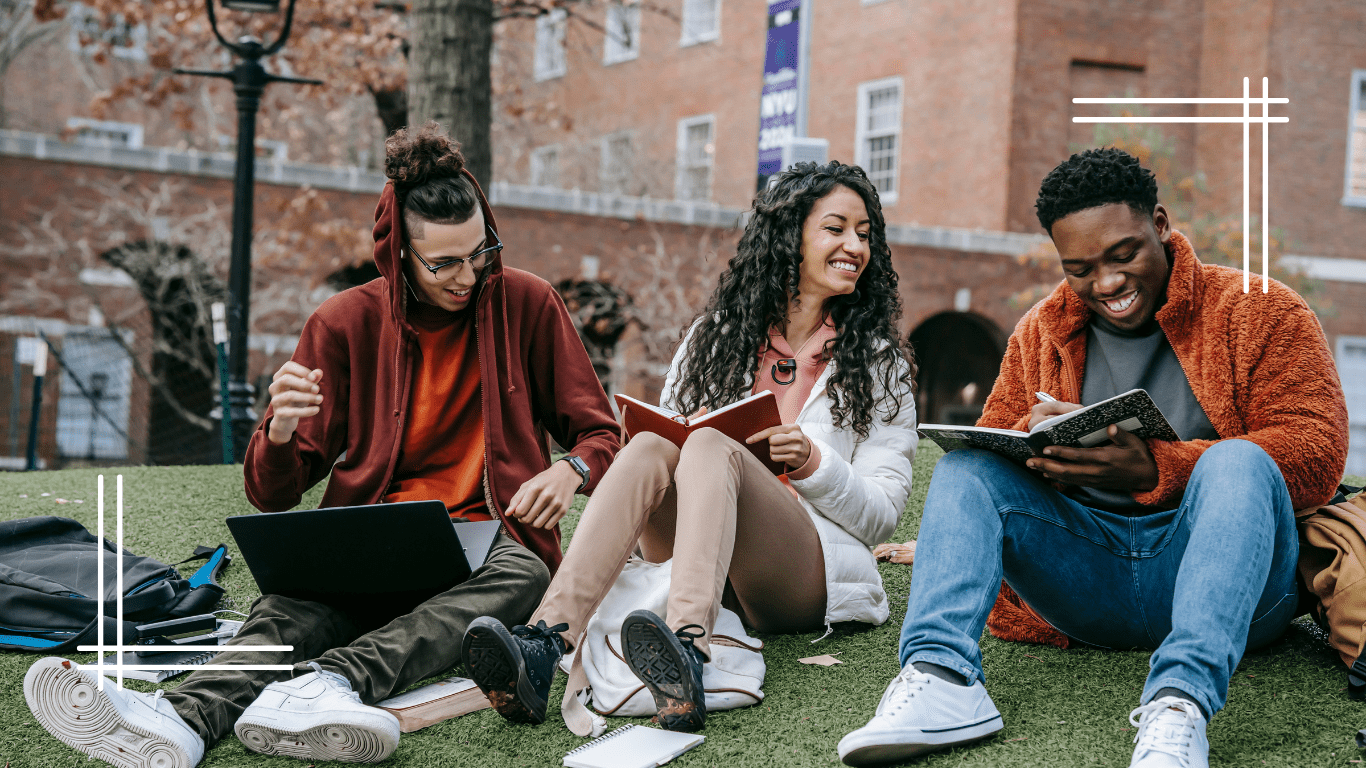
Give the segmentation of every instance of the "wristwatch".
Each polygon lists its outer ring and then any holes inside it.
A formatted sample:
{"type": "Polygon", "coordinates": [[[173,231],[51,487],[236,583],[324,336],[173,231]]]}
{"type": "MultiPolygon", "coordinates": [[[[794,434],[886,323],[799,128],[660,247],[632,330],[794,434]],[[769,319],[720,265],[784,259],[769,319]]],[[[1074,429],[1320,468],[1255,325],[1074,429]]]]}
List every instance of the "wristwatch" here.
{"type": "Polygon", "coordinates": [[[578,473],[581,478],[581,482],[575,492],[576,494],[581,492],[589,484],[591,477],[591,473],[589,468],[586,464],[579,456],[569,455],[560,460],[565,461],[578,473]]]}

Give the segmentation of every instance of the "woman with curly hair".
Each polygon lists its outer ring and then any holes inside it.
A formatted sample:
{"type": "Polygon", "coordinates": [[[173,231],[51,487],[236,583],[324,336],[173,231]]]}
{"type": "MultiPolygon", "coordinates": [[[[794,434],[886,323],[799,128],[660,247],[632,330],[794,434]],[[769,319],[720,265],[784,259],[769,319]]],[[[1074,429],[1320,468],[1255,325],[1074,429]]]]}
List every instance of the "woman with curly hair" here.
{"type": "Polygon", "coordinates": [[[783,424],[748,437],[747,444],[766,440],[771,458],[786,465],[787,475],[777,478],[745,446],[712,429],[696,429],[681,448],[651,432],[633,435],[589,501],[563,565],[529,625],[511,628],[492,617],[472,621],[462,649],[467,671],[506,719],[522,722],[543,722],[554,665],[580,635],[637,544],[648,562],[673,561],[666,619],[644,610],[631,613],[622,628],[625,659],[654,697],[663,728],[697,731],[706,718],[701,666],[710,658],[710,633],[724,596],[746,623],[762,632],[811,632],[839,621],[884,622],[889,608],[870,548],[893,532],[909,493],[916,440],[912,358],[897,330],[901,307],[877,191],[860,168],[833,162],[824,165],[798,164],[756,199],[753,215],[718,286],[677,352],[660,397],[662,404],[684,414],[713,410],[760,391],[774,392],[783,424]]]}
{"type": "Polygon", "coordinates": [[[503,524],[483,564],[463,582],[439,594],[393,595],[360,604],[319,602],[269,593],[255,602],[243,626],[214,664],[240,666],[196,671],[165,697],[94,684],[94,677],[63,658],[42,659],[27,674],[24,693],[36,717],[57,739],[124,768],[191,768],[215,742],[232,732],[251,751],[316,761],[379,762],[394,752],[401,734],[397,717],[371,705],[456,664],[467,623],[483,614],[523,622],[539,602],[561,557],[558,524],[578,491],[591,490],[619,449],[619,432],[605,394],[563,303],[546,280],[504,265],[493,212],[465,165],[457,144],[432,123],[393,134],[386,143],[386,184],[376,211],[374,260],[382,277],[329,298],[307,319],[292,357],[273,376],[270,405],[249,444],[244,463],[246,495],[264,513],[292,509],[310,487],[327,478],[323,508],[438,499],[455,520],[500,520],[503,524]],[[292,646],[291,650],[232,653],[234,645],[292,646]],[[570,450],[565,460],[550,462],[548,437],[570,450]],[[243,668],[239,665],[292,665],[294,670],[243,668]]]}

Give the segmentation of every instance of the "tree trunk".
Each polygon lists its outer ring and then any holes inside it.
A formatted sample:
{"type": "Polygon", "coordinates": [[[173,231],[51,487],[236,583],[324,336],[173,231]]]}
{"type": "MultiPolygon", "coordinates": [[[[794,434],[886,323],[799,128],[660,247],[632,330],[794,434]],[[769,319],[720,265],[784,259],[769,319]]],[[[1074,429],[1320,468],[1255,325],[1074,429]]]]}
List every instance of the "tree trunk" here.
{"type": "Polygon", "coordinates": [[[406,127],[408,119],[407,96],[407,91],[403,89],[377,90],[371,87],[370,92],[376,105],[377,113],[385,128],[385,137],[390,136],[398,130],[406,127]]]}
{"type": "Polygon", "coordinates": [[[438,121],[461,144],[468,168],[481,185],[487,186],[491,178],[492,157],[491,142],[491,60],[493,9],[491,0],[414,0],[410,13],[410,40],[412,48],[409,59],[408,88],[408,125],[419,126],[430,120],[438,121]]]}

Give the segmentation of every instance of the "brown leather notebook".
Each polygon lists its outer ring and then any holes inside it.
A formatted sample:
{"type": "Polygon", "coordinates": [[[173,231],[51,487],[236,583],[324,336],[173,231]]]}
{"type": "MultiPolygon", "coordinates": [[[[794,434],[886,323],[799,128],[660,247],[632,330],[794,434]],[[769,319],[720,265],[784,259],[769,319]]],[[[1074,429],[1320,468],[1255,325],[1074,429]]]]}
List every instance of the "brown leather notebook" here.
{"type": "Polygon", "coordinates": [[[765,391],[736,402],[692,420],[681,414],[661,406],[655,406],[621,394],[615,395],[623,427],[628,437],[641,432],[654,432],[681,447],[693,430],[709,427],[719,431],[743,445],[776,476],[788,472],[786,465],[771,459],[767,440],[745,446],[745,439],[765,429],[783,424],[773,392],[765,391]]]}
{"type": "Polygon", "coordinates": [[[401,733],[409,733],[452,718],[490,707],[490,702],[471,679],[452,677],[379,702],[375,706],[390,712],[399,719],[401,733]]]}

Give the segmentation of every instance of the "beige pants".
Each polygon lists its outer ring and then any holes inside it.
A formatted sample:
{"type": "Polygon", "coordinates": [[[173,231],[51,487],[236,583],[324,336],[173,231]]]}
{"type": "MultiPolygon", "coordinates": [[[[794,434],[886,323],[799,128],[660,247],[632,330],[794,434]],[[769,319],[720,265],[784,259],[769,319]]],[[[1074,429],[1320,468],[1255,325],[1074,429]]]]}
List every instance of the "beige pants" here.
{"type": "Polygon", "coordinates": [[[739,613],[745,622],[763,633],[812,631],[823,626],[826,604],[824,562],[818,534],[808,514],[791,492],[740,444],[711,428],[696,431],[681,449],[653,433],[640,433],[621,451],[589,500],[564,560],[530,623],[569,624],[565,637],[573,645],[638,544],[648,562],[674,561],[667,609],[668,625],[675,630],[694,623],[708,631],[695,645],[709,658],[710,633],[729,579],[739,613]]]}

